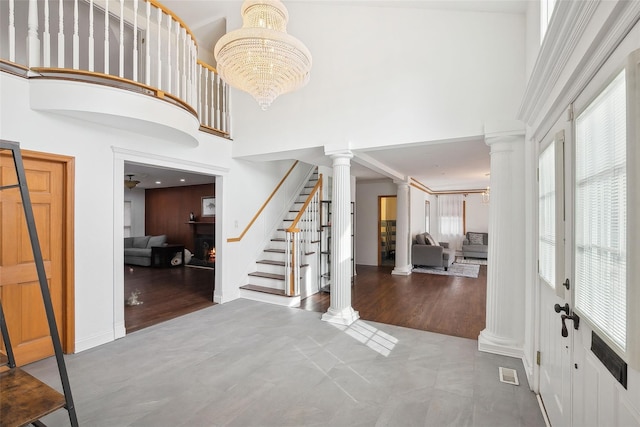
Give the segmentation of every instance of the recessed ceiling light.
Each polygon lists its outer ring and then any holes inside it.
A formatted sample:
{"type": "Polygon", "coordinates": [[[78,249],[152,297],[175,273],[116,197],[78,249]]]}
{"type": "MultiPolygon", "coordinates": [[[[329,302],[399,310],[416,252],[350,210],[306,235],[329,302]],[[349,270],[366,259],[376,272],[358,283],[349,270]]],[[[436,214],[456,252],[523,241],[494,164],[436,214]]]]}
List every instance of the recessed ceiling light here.
{"type": "Polygon", "coordinates": [[[187,180],[183,178],[182,179],[181,177],[180,182],[184,182],[187,180]]]}
{"type": "Polygon", "coordinates": [[[161,181],[156,181],[155,184],[159,184],[157,185],[161,184],[161,181]]]}

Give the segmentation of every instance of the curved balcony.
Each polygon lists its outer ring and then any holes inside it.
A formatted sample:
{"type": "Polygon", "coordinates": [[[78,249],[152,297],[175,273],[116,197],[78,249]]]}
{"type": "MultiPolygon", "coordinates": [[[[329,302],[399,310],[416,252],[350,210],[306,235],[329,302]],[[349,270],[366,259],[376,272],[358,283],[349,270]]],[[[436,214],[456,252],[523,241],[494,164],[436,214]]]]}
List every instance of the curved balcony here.
{"type": "Polygon", "coordinates": [[[102,122],[120,118],[119,125],[140,130],[140,122],[147,122],[185,134],[192,140],[195,129],[230,139],[229,89],[213,67],[198,59],[198,45],[193,33],[179,17],[155,0],[10,0],[0,2],[0,70],[32,79],[31,106],[35,109],[67,114],[102,122]],[[144,114],[150,102],[154,103],[153,116],[144,114]]]}

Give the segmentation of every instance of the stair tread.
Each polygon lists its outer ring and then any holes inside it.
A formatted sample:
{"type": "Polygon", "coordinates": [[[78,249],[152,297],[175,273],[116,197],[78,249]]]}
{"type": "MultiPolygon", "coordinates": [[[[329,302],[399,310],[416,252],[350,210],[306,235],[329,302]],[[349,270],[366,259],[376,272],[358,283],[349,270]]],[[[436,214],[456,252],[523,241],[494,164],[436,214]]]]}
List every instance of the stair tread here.
{"type": "MultiPolygon", "coordinates": [[[[285,262],[284,261],[280,261],[268,260],[264,259],[266,260],[259,260],[255,262],[259,264],[264,264],[280,266],[285,266],[285,262]]],[[[300,267],[305,267],[309,266],[309,264],[301,264],[300,267]]]]}
{"type": "Polygon", "coordinates": [[[250,276],[256,277],[260,277],[284,281],[286,276],[282,274],[268,273],[256,271],[248,274],[250,276]]]}
{"type": "Polygon", "coordinates": [[[64,395],[58,392],[49,386],[19,368],[14,368],[0,374],[0,412],[2,416],[2,425],[26,425],[38,420],[46,415],[64,407],[66,403],[64,395]]]}
{"type": "Polygon", "coordinates": [[[256,285],[250,284],[246,284],[248,285],[241,286],[240,289],[248,290],[276,295],[282,296],[286,296],[284,290],[272,288],[256,285]]]}

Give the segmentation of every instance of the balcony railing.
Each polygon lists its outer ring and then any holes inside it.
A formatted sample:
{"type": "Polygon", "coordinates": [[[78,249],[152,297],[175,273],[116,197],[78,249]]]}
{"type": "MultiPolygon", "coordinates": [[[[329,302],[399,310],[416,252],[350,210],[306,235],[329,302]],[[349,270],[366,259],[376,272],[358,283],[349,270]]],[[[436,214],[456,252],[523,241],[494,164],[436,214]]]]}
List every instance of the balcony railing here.
{"type": "Polygon", "coordinates": [[[144,92],[163,98],[166,94],[197,114],[202,127],[230,138],[229,90],[214,68],[198,59],[198,46],[194,35],[182,20],[171,11],[155,0],[2,0],[0,4],[0,58],[6,63],[23,67],[40,74],[76,73],[83,76],[83,81],[105,79],[131,84],[148,89],[144,92]]]}

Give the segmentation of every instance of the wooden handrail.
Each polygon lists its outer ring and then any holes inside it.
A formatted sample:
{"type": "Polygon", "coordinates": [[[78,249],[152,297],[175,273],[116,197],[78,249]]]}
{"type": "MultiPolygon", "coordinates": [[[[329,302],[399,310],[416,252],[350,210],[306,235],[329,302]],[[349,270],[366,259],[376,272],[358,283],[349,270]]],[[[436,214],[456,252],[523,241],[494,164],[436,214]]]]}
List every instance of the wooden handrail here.
{"type": "Polygon", "coordinates": [[[300,162],[296,160],[289,170],[281,180],[273,191],[257,212],[249,223],[238,237],[230,238],[227,239],[227,242],[237,242],[241,240],[255,222],[279,189],[296,166],[300,162]]]}
{"type": "Polygon", "coordinates": [[[201,65],[202,67],[206,68],[216,74],[218,74],[216,68],[206,63],[199,59],[197,60],[197,64],[201,65]]]}
{"type": "Polygon", "coordinates": [[[318,181],[315,185],[305,201],[302,207],[293,221],[290,227],[285,230],[288,232],[298,232],[301,230],[297,226],[298,223],[311,201],[313,197],[318,190],[322,188],[322,175],[320,175],[318,181]]]}

